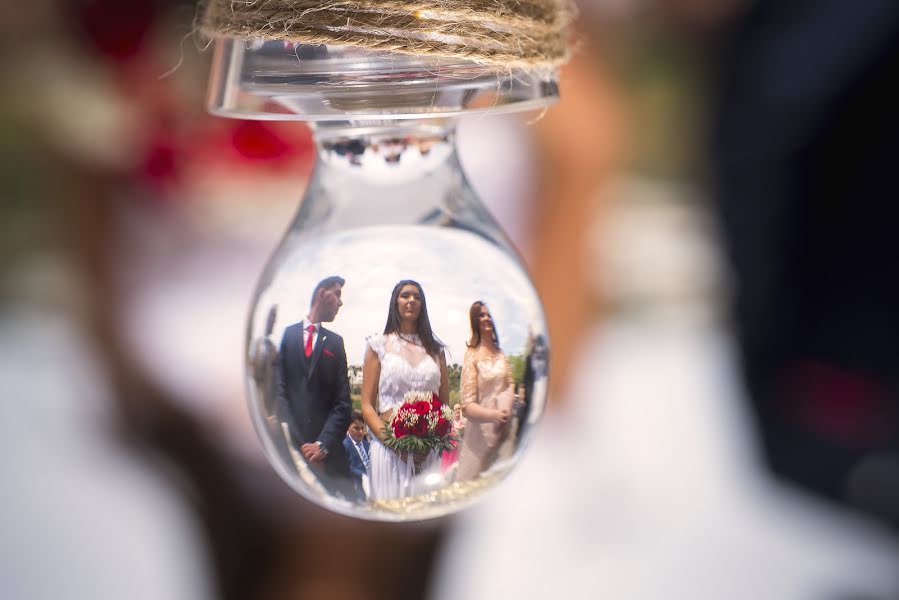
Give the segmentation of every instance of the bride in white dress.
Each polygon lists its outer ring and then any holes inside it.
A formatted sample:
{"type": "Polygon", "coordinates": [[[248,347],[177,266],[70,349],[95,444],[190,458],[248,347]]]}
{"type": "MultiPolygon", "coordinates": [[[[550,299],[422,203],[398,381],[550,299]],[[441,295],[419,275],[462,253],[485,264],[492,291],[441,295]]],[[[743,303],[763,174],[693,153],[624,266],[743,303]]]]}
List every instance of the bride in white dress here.
{"type": "MultiPolygon", "coordinates": [[[[364,362],[361,406],[364,418],[373,436],[370,453],[370,499],[375,500],[402,498],[416,493],[414,482],[416,457],[400,455],[383,444],[384,428],[403,401],[405,394],[411,391],[436,392],[444,403],[448,398],[448,378],[443,344],[434,335],[431,329],[423,290],[417,282],[405,280],[397,284],[392,293],[384,334],[368,337],[364,362]]],[[[436,454],[417,458],[423,475],[431,466],[437,466],[436,454]]]]}

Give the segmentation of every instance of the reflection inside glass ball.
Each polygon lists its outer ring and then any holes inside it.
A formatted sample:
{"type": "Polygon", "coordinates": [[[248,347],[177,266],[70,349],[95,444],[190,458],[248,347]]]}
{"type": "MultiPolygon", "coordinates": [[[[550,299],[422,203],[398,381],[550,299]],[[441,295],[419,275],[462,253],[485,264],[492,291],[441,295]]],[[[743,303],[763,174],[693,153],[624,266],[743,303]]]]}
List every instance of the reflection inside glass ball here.
{"type": "Polygon", "coordinates": [[[544,410],[547,354],[545,328],[538,298],[516,258],[503,246],[465,229],[420,225],[380,225],[288,240],[261,286],[251,319],[248,343],[250,409],[268,458],[282,477],[302,495],[337,512],[377,520],[417,520],[444,515],[464,507],[505,476],[518,459],[533,426],[544,410]]]}

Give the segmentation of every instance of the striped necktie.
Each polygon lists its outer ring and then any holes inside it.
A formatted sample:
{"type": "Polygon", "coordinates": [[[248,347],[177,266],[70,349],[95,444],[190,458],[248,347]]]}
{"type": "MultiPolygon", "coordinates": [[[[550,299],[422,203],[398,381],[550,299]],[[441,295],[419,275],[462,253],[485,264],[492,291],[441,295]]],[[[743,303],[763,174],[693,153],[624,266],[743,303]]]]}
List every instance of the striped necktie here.
{"type": "Polygon", "coordinates": [[[364,445],[361,441],[359,442],[354,442],[356,446],[364,465],[365,470],[368,471],[370,464],[370,459],[368,454],[365,449],[364,445]]]}

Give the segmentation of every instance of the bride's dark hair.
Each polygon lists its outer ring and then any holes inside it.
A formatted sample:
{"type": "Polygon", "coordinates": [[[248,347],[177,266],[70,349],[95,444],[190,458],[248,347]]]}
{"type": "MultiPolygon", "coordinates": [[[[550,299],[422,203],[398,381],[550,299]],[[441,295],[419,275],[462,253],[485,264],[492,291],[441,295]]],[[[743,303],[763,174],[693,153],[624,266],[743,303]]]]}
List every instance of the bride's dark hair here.
{"type": "Polygon", "coordinates": [[[421,286],[418,282],[411,280],[402,280],[396,284],[392,292],[384,334],[397,333],[400,329],[401,320],[397,302],[402,288],[407,285],[412,285],[416,287],[421,297],[421,309],[417,323],[417,333],[426,352],[437,360],[440,352],[445,346],[433,333],[429,320],[425,295],[421,286]]]}

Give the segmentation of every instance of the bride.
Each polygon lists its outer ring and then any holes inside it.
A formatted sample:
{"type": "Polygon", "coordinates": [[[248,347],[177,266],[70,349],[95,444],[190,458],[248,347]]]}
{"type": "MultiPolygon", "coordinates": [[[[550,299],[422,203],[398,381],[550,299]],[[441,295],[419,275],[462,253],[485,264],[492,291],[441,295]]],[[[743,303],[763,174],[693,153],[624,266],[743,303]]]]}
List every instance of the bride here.
{"type": "Polygon", "coordinates": [[[429,321],[424,293],[416,281],[402,280],[393,288],[384,334],[368,337],[364,360],[361,407],[364,418],[373,436],[370,452],[370,499],[376,500],[400,498],[416,494],[413,488],[414,463],[419,463],[426,470],[436,462],[436,456],[418,457],[400,455],[383,444],[385,426],[402,403],[406,392],[417,391],[437,393],[444,403],[448,398],[448,378],[443,344],[434,336],[429,321]]]}

